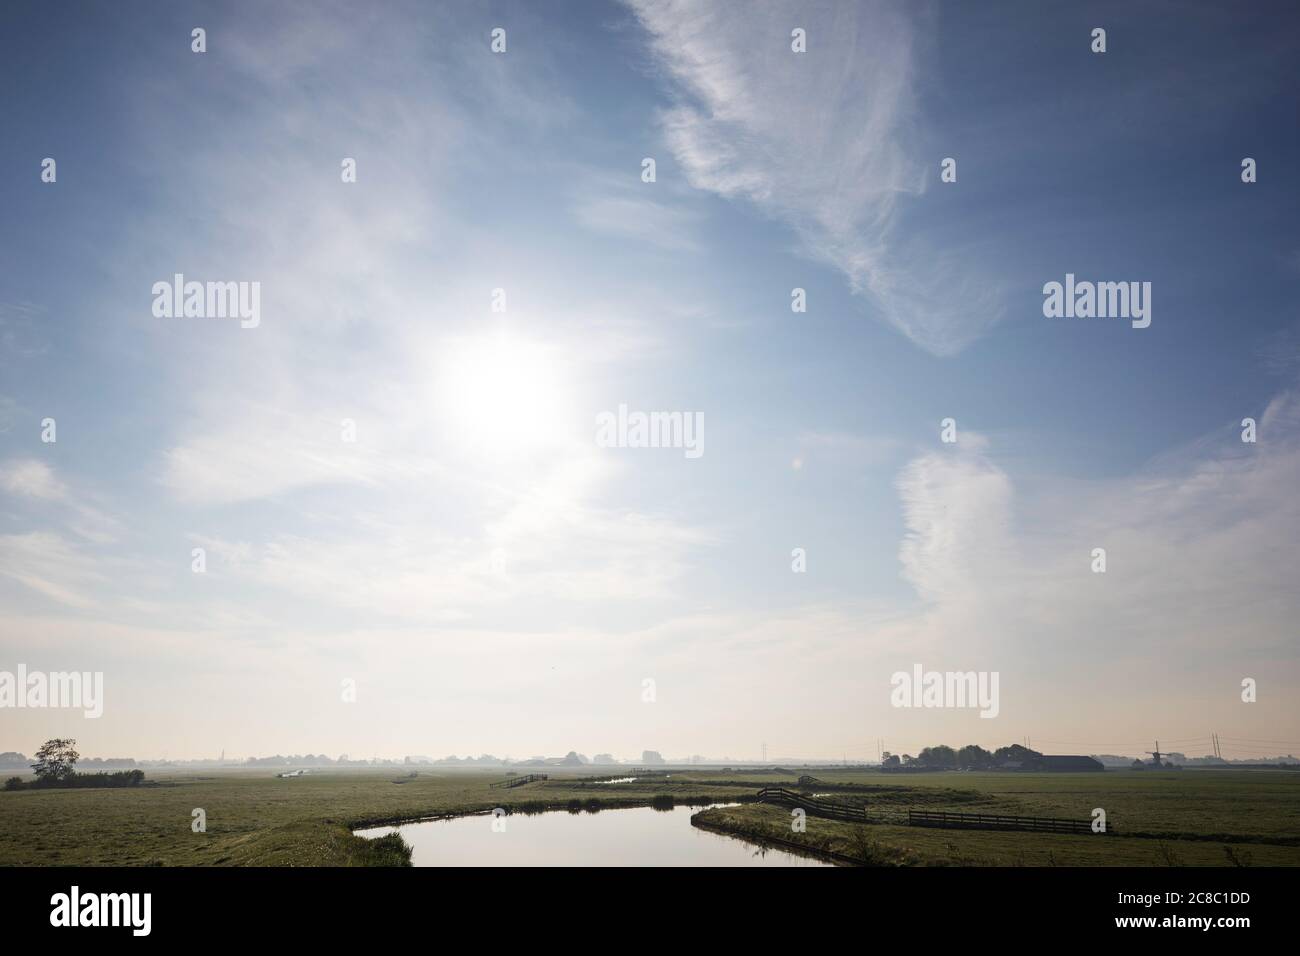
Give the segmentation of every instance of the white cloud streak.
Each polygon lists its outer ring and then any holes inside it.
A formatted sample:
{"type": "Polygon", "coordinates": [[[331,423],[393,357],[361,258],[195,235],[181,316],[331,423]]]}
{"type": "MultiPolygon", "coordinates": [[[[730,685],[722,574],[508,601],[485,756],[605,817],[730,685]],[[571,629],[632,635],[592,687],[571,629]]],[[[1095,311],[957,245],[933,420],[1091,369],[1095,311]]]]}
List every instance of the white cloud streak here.
{"type": "Polygon", "coordinates": [[[677,102],[662,113],[662,128],[669,146],[693,187],[748,202],[794,229],[807,253],[843,271],[854,292],[867,297],[882,318],[925,349],[941,356],[959,351],[1003,316],[1002,293],[980,270],[973,250],[956,251],[905,230],[905,201],[923,194],[931,158],[921,161],[914,148],[916,48],[913,25],[905,7],[886,2],[749,4],[735,0],[626,0],[648,32],[655,60],[671,83],[677,102]],[[808,30],[808,53],[791,53],[789,32],[796,25],[808,30]]]}

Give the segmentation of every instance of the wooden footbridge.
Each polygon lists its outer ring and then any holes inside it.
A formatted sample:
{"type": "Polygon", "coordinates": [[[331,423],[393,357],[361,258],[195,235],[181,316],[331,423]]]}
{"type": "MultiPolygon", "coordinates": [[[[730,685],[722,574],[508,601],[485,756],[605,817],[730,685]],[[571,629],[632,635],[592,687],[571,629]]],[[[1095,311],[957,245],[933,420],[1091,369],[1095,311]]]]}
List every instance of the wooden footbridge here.
{"type": "Polygon", "coordinates": [[[851,805],[831,802],[808,796],[799,792],[777,787],[770,787],[759,790],[758,797],[761,802],[802,809],[809,815],[860,823],[869,822],[865,808],[851,805]]]}

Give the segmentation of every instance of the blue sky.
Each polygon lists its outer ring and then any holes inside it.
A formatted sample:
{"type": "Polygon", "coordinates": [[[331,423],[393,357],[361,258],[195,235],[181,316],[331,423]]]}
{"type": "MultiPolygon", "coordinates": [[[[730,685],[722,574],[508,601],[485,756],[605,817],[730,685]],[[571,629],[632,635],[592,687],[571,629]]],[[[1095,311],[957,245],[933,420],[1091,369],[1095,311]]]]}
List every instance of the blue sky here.
{"type": "Polygon", "coordinates": [[[1283,4],[1253,4],[1249,16],[1220,5],[639,3],[505,4],[9,4],[0,33],[4,112],[0,310],[0,668],[104,670],[108,703],[98,722],[59,712],[7,712],[1,749],[29,750],[55,732],[75,732],[85,753],[588,753],[757,754],[874,756],[877,737],[899,752],[937,741],[999,745],[1027,736],[1116,750],[1152,736],[1298,740],[1294,573],[1300,443],[1295,64],[1296,15],[1283,4]],[[889,674],[912,666],[1001,672],[1001,715],[891,709],[889,674]],[[1152,322],[1044,318],[1042,286],[1071,272],[1083,280],[1152,282],[1152,322]],[[151,286],[180,272],[193,279],[261,282],[261,322],[153,317],[151,286]],[[617,407],[701,412],[706,453],[596,447],[594,416],[617,407]],[[1267,675],[1256,704],[1239,701],[1240,679],[1267,675]],[[1244,416],[1260,420],[1258,444],[1238,440],[1244,416]],[[1108,548],[1108,573],[1090,573],[1092,548],[1108,548]],[[357,680],[358,703],[339,702],[340,680],[357,680]],[[807,29],[807,53],[790,52],[791,28],[807,29]],[[957,420],[958,443],[938,441],[944,417],[957,420]],[[1258,160],[1259,182],[1240,182],[1245,156],[1258,160]],[[57,183],[40,182],[42,158],[57,159],[57,183]],[[357,159],[357,183],[340,182],[342,158],[357,159]],[[207,53],[190,52],[193,27],[207,29],[207,53]],[[793,287],[807,289],[808,312],[791,313],[793,287]],[[191,573],[193,547],[206,548],[208,572],[191,573]],[[957,182],[939,182],[944,157],[957,159],[957,182]],[[58,442],[40,442],[44,417],[57,419],[58,442]],[[808,572],[791,573],[794,547],[807,549],[808,572]],[[1107,53],[1088,48],[1096,26],[1107,29],[1107,53]],[[496,26],[507,29],[506,53],[488,49],[496,26]],[[341,419],[357,422],[357,442],[340,442],[341,419]],[[642,158],[657,160],[656,182],[641,182],[642,158]],[[507,290],[507,312],[490,311],[494,288],[507,290]]]}

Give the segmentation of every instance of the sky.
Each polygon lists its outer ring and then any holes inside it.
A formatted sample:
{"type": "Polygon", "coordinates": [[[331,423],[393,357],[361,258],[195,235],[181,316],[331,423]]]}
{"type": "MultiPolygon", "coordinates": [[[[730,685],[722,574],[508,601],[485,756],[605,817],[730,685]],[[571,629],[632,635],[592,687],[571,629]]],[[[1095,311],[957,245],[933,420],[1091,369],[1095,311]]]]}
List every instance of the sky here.
{"type": "Polygon", "coordinates": [[[0,14],[0,670],[103,672],[103,716],[67,709],[0,709],[0,749],[30,753],[48,736],[73,736],[88,756],[584,754],[872,759],[933,744],[1032,745],[1056,753],[1208,752],[1216,731],[1229,758],[1299,752],[1300,291],[1296,11],[1281,3],[789,3],[37,3],[18,0],[0,14]],[[1077,280],[1150,283],[1150,320],[1045,317],[1044,284],[1077,280]],[[923,670],[998,674],[997,717],[969,708],[894,707],[892,674],[923,670]],[[188,281],[259,283],[256,326],[232,317],[158,316],[154,284],[188,281]],[[597,419],[622,407],[701,419],[699,454],[598,442],[597,419]]]}

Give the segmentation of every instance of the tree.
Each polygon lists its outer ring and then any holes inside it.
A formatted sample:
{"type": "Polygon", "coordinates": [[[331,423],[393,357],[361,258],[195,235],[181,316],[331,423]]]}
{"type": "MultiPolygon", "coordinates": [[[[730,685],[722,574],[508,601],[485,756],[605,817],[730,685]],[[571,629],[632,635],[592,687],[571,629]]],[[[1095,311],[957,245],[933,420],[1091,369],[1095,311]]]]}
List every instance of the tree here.
{"type": "Polygon", "coordinates": [[[953,748],[946,745],[935,745],[937,746],[923,748],[916,760],[917,764],[932,769],[951,769],[957,766],[957,756],[953,748]]]}
{"type": "Polygon", "coordinates": [[[74,748],[76,741],[70,738],[55,738],[46,741],[36,752],[36,763],[31,765],[38,780],[54,782],[61,781],[75,774],[74,766],[80,756],[74,748]]]}
{"type": "Polygon", "coordinates": [[[1018,744],[1013,744],[1009,747],[1000,747],[993,752],[993,764],[1000,767],[1009,764],[1019,765],[1022,770],[1028,770],[1038,766],[1043,757],[1037,750],[1031,750],[1018,744]]]}
{"type": "Polygon", "coordinates": [[[957,753],[957,764],[960,769],[980,770],[989,768],[993,762],[993,754],[977,745],[972,744],[962,747],[957,753]]]}

